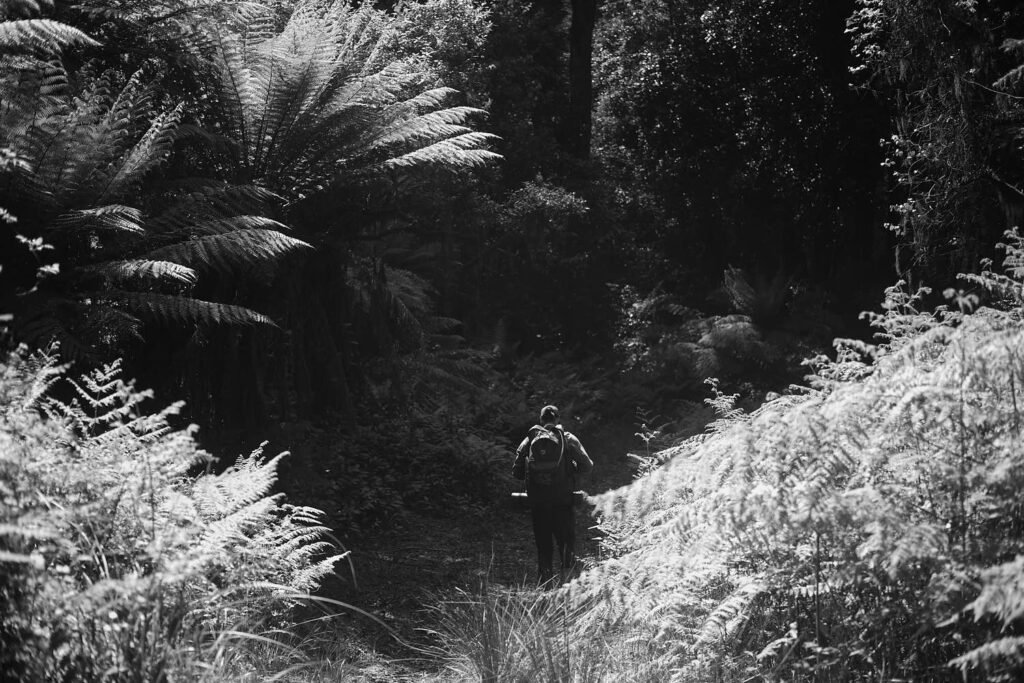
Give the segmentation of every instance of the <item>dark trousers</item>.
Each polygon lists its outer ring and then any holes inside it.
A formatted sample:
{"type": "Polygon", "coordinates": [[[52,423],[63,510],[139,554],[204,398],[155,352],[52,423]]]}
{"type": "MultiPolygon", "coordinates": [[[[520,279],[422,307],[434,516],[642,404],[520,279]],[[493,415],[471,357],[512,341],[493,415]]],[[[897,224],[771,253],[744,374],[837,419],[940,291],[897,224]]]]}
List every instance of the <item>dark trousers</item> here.
{"type": "Polygon", "coordinates": [[[570,501],[568,504],[536,505],[531,509],[533,528],[538,555],[538,583],[545,584],[554,577],[553,565],[554,542],[558,547],[560,566],[564,569],[571,569],[575,563],[574,545],[575,541],[575,518],[573,505],[570,501]]]}

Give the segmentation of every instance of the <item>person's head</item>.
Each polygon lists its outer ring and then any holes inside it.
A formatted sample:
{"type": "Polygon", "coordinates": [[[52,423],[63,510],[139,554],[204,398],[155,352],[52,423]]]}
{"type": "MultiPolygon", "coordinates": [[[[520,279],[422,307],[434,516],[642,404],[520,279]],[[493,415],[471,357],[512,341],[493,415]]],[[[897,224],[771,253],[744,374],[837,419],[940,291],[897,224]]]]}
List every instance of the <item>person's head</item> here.
{"type": "Polygon", "coordinates": [[[552,405],[547,405],[541,410],[540,419],[541,424],[553,424],[558,422],[559,414],[558,408],[552,405]]]}

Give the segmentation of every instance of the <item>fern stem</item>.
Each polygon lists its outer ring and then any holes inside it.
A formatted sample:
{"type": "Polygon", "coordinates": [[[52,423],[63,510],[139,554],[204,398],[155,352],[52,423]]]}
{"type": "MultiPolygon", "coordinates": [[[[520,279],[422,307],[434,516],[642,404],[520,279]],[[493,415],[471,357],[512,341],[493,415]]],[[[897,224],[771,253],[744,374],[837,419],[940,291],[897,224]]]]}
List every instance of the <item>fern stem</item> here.
{"type": "Polygon", "coordinates": [[[815,612],[815,642],[820,648],[821,644],[820,615],[820,597],[819,593],[820,571],[820,533],[816,529],[815,534],[815,583],[814,590],[815,612]]]}

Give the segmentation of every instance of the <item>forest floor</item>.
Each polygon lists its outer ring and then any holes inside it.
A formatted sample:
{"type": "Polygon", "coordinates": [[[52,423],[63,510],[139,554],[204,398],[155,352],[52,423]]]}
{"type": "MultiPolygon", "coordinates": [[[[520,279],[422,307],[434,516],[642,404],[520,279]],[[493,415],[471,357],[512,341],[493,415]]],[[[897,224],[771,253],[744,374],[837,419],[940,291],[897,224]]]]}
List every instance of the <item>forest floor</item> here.
{"type": "MultiPolygon", "coordinates": [[[[429,654],[436,622],[431,607],[464,591],[470,595],[477,594],[485,584],[511,587],[529,585],[536,577],[536,554],[528,510],[513,507],[509,490],[509,498],[474,513],[462,509],[450,516],[405,513],[385,523],[371,541],[351,551],[355,581],[349,576],[338,597],[377,617],[387,629],[364,617],[352,617],[344,631],[358,643],[357,650],[348,654],[362,681],[424,681],[442,678],[443,662],[429,654]]],[[[634,474],[626,453],[642,451],[643,443],[635,436],[636,426],[625,424],[608,425],[592,435],[579,435],[595,463],[594,471],[583,478],[580,486],[593,495],[630,483],[634,474]]],[[[577,555],[594,558],[599,548],[594,518],[583,509],[577,515],[577,555]]]]}

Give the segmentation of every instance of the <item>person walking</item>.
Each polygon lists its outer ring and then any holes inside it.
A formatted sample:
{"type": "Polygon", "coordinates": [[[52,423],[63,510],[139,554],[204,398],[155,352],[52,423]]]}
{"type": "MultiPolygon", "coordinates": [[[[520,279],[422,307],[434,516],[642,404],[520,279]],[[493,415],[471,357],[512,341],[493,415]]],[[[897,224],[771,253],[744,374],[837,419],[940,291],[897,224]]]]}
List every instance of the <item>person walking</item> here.
{"type": "Polygon", "coordinates": [[[556,406],[548,405],[541,410],[539,423],[531,428],[517,449],[513,469],[513,477],[525,481],[538,557],[538,583],[547,586],[553,583],[554,576],[553,561],[554,546],[557,542],[561,570],[566,576],[575,566],[575,529],[574,496],[577,475],[589,473],[593,468],[593,462],[577,437],[563,428],[559,421],[559,412],[556,406]]]}

